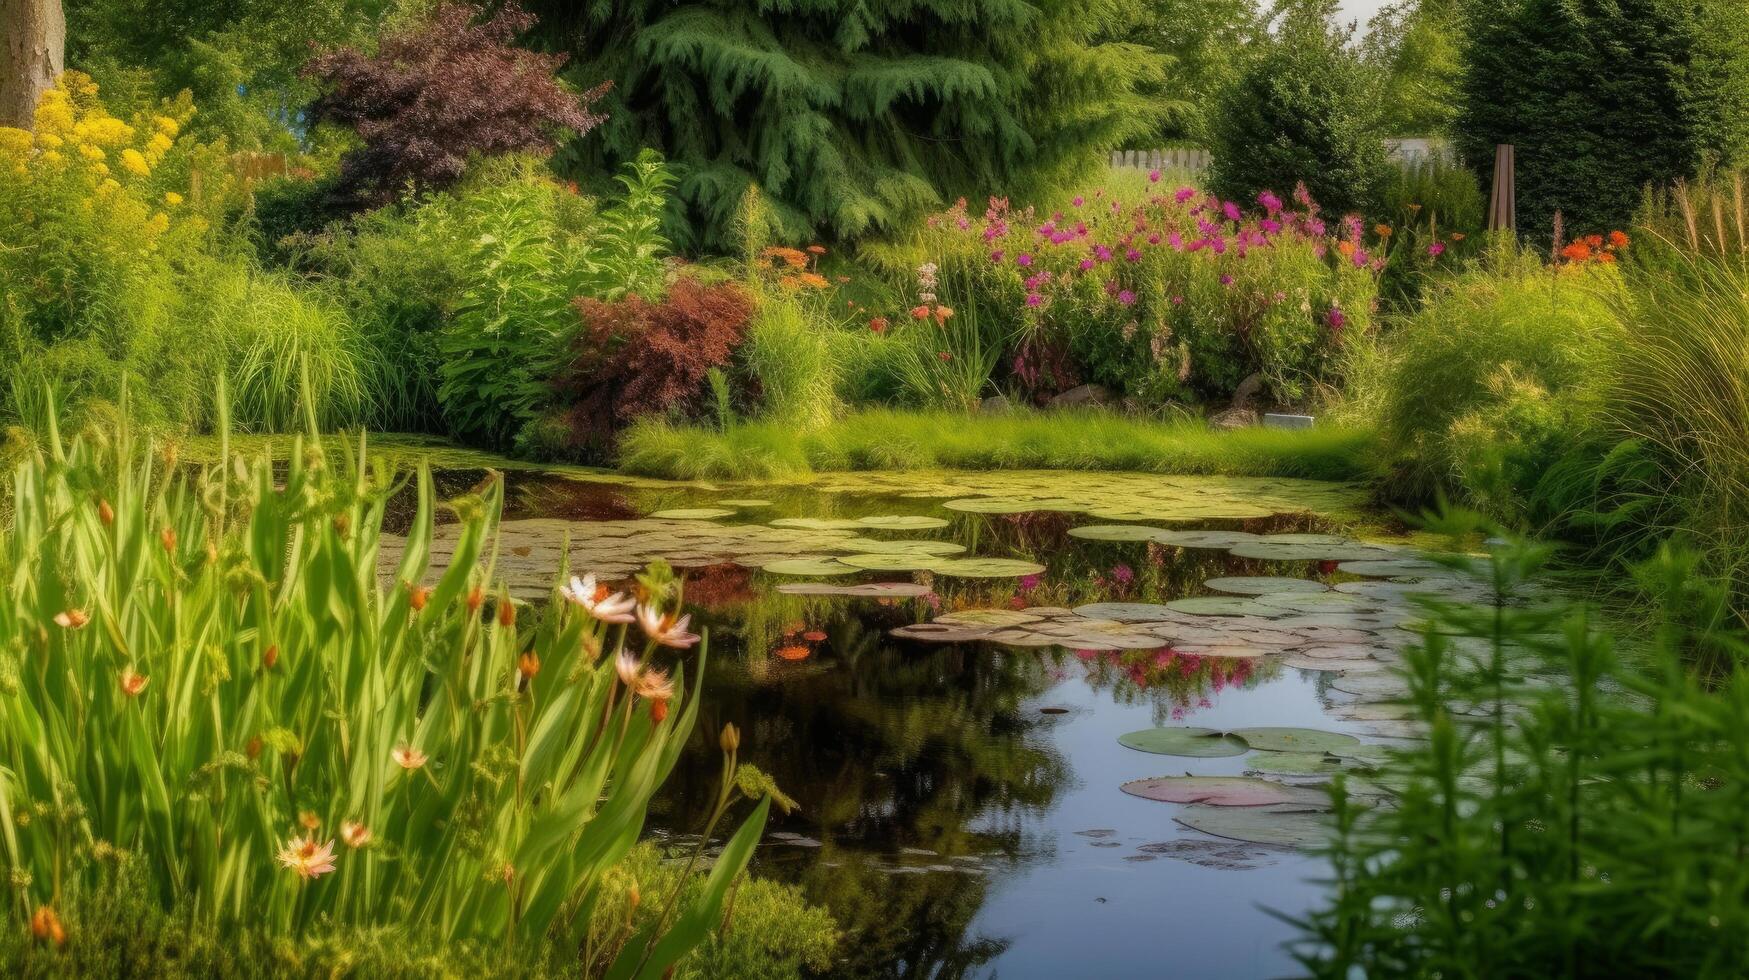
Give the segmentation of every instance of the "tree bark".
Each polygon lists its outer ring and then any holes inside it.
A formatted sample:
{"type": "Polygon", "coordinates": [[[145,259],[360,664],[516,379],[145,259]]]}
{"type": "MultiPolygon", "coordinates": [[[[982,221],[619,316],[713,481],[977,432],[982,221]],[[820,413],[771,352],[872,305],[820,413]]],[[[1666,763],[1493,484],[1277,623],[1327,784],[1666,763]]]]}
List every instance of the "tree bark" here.
{"type": "Polygon", "coordinates": [[[51,87],[64,67],[65,23],[61,0],[0,0],[0,126],[32,129],[35,108],[43,92],[51,87]]]}

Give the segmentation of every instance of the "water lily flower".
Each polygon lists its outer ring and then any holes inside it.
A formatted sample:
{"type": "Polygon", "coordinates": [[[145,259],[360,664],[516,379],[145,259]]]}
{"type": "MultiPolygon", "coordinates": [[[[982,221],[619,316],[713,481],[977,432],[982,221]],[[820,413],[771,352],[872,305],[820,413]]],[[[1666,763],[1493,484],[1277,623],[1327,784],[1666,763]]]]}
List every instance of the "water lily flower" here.
{"type": "Polygon", "coordinates": [[[286,843],[279,851],[277,857],[281,864],[306,880],[310,880],[335,870],[332,839],[318,846],[313,835],[305,838],[294,838],[286,843]]]}
{"type": "Polygon", "coordinates": [[[149,678],[136,672],[131,665],[123,668],[120,675],[120,687],[128,697],[136,697],[143,692],[149,682],[149,678]]]}
{"type": "Polygon", "coordinates": [[[55,615],[52,620],[60,627],[76,630],[83,628],[90,620],[90,616],[81,609],[68,609],[55,615]]]}
{"type": "Polygon", "coordinates": [[[358,821],[347,820],[342,823],[340,829],[341,838],[348,847],[355,849],[362,848],[372,840],[372,833],[364,824],[358,821]]]}
{"type": "Polygon", "coordinates": [[[391,755],[394,761],[404,769],[410,771],[422,768],[428,761],[427,755],[417,748],[406,743],[400,743],[392,750],[391,755]]]}

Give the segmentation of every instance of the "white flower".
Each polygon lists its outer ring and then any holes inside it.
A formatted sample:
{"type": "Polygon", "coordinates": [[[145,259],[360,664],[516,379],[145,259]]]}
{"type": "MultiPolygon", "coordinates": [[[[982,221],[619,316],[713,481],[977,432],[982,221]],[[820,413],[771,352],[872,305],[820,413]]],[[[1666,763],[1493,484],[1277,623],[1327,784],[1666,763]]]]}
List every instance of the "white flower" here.
{"type": "Polygon", "coordinates": [[[699,642],[700,636],[687,631],[690,621],[690,614],[676,619],[671,615],[667,615],[654,606],[640,605],[637,609],[639,624],[648,637],[656,643],[678,649],[686,649],[699,642]]]}
{"type": "Polygon", "coordinates": [[[568,587],[561,588],[561,593],[566,599],[582,607],[588,614],[601,621],[611,623],[629,623],[633,621],[634,600],[622,593],[613,593],[604,585],[598,585],[592,573],[580,579],[573,577],[568,587]]]}

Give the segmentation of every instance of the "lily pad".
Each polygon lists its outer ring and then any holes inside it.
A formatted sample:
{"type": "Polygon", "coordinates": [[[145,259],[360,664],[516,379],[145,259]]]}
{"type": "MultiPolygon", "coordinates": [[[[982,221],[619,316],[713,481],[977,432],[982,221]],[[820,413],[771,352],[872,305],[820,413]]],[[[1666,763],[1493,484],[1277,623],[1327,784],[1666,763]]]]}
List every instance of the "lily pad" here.
{"type": "Polygon", "coordinates": [[[1260,604],[1253,599],[1227,596],[1202,596],[1174,600],[1166,604],[1168,610],[1195,615],[1235,616],[1248,615],[1269,616],[1274,610],[1260,604]]]}
{"type": "Polygon", "coordinates": [[[717,501],[721,506],[737,508],[758,508],[771,506],[773,502],[769,500],[754,498],[733,498],[717,501]]]}
{"type": "Polygon", "coordinates": [[[1257,596],[1294,593],[1321,593],[1328,590],[1328,586],[1316,581],[1282,576],[1240,576],[1210,579],[1203,584],[1208,588],[1217,591],[1231,594],[1257,596]]]}
{"type": "Polygon", "coordinates": [[[1462,578],[1459,572],[1430,561],[1417,559],[1394,558],[1390,559],[1344,561],[1338,566],[1338,570],[1351,574],[1377,578],[1418,577],[1445,577],[1462,578]]]}
{"type": "Polygon", "coordinates": [[[918,515],[879,515],[860,518],[855,523],[862,527],[885,530],[916,530],[935,529],[948,526],[949,521],[942,518],[918,515]]]}
{"type": "Polygon", "coordinates": [[[1287,803],[1318,804],[1327,798],[1322,792],[1308,787],[1297,787],[1274,781],[1248,777],[1226,776],[1163,776],[1125,782],[1119,788],[1131,795],[1161,802],[1229,807],[1253,807],[1287,803]]]}
{"type": "Polygon", "coordinates": [[[926,586],[909,582],[884,582],[843,585],[824,583],[805,582],[801,583],[783,583],[776,586],[775,591],[784,594],[806,596],[837,596],[883,598],[912,598],[927,595],[931,590],[926,586]]]}
{"type": "Polygon", "coordinates": [[[1160,531],[1155,534],[1154,540],[1162,544],[1178,547],[1197,549],[1225,550],[1261,540],[1261,536],[1250,532],[1234,531],[1204,530],[1206,531],[1160,531]]]}
{"type": "Polygon", "coordinates": [[[762,570],[775,574],[799,576],[825,576],[849,574],[861,569],[833,559],[805,558],[795,558],[768,563],[762,566],[762,570]]]}
{"type": "Polygon", "coordinates": [[[1256,601],[1263,605],[1285,612],[1293,612],[1309,614],[1327,612],[1361,612],[1380,608],[1377,601],[1337,592],[1324,592],[1308,594],[1303,592],[1289,592],[1256,596],[1256,601]]]}
{"type": "Polygon", "coordinates": [[[1305,728],[1281,727],[1255,727],[1230,730],[1232,734],[1244,739],[1252,748],[1264,751],[1285,752],[1326,752],[1360,743],[1360,739],[1348,734],[1305,728]]]}
{"type": "Polygon", "coordinates": [[[1328,814],[1310,805],[1290,803],[1270,806],[1242,808],[1199,805],[1187,806],[1173,816],[1182,825],[1216,837],[1258,844],[1300,848],[1315,847],[1329,842],[1334,834],[1333,820],[1328,814]]]}
{"type": "Polygon", "coordinates": [[[895,572],[928,570],[938,558],[932,555],[913,553],[882,553],[878,554],[857,554],[841,556],[838,561],[853,568],[874,571],[886,571],[895,572]]]}
{"type": "Polygon", "coordinates": [[[1022,611],[1003,609],[970,609],[946,614],[936,617],[934,622],[957,626],[974,626],[1000,628],[1017,626],[1038,622],[1043,618],[1022,611]]]}
{"type": "Polygon", "coordinates": [[[699,508],[683,508],[658,511],[651,514],[650,518],[669,520],[710,520],[733,515],[733,509],[721,508],[703,507],[699,508]]]}
{"type": "Polygon", "coordinates": [[[1241,755],[1249,750],[1244,741],[1214,729],[1195,727],[1160,727],[1126,733],[1118,738],[1119,743],[1133,749],[1157,754],[1197,758],[1214,758],[1241,755]]]}
{"type": "Polygon", "coordinates": [[[864,526],[857,520],[849,519],[801,517],[803,518],[783,518],[771,521],[770,526],[776,528],[811,530],[852,530],[859,529],[864,526]]]}
{"type": "Polygon", "coordinates": [[[1309,752],[1305,753],[1289,752],[1259,752],[1245,760],[1248,774],[1304,776],[1332,774],[1342,768],[1342,761],[1325,753],[1309,752]]]}
{"type": "Polygon", "coordinates": [[[1163,604],[1143,603],[1104,602],[1082,605],[1073,609],[1076,615],[1094,619],[1107,619],[1125,623],[1170,621],[1179,617],[1163,604]]]}
{"type": "Polygon", "coordinates": [[[941,505],[947,509],[970,513],[995,514],[1011,514],[1050,510],[1071,511],[1081,509],[1075,501],[1062,498],[975,497],[947,500],[941,505]]]}
{"type": "Polygon", "coordinates": [[[1088,525],[1071,528],[1068,532],[1070,536],[1089,540],[1111,542],[1141,542],[1155,540],[1156,536],[1162,533],[1161,529],[1140,525],[1088,525]]]}
{"type": "Polygon", "coordinates": [[[939,575],[958,577],[1017,577],[1042,573],[1046,570],[1043,565],[1019,559],[989,558],[941,559],[928,567],[939,575]]]}

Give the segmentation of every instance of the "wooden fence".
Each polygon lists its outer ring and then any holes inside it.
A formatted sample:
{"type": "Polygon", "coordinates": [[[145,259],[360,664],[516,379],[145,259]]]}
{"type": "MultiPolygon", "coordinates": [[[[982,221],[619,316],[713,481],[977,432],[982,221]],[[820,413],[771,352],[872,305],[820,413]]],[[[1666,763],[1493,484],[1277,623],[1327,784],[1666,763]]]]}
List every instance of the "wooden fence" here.
{"type": "MultiPolygon", "coordinates": [[[[1179,147],[1148,150],[1129,150],[1113,151],[1110,155],[1110,165],[1115,168],[1174,170],[1197,172],[1207,169],[1214,157],[1208,149],[1179,147]]],[[[1443,140],[1426,138],[1405,138],[1385,140],[1387,152],[1392,160],[1404,166],[1421,166],[1450,160],[1453,156],[1450,147],[1443,140]]]]}

